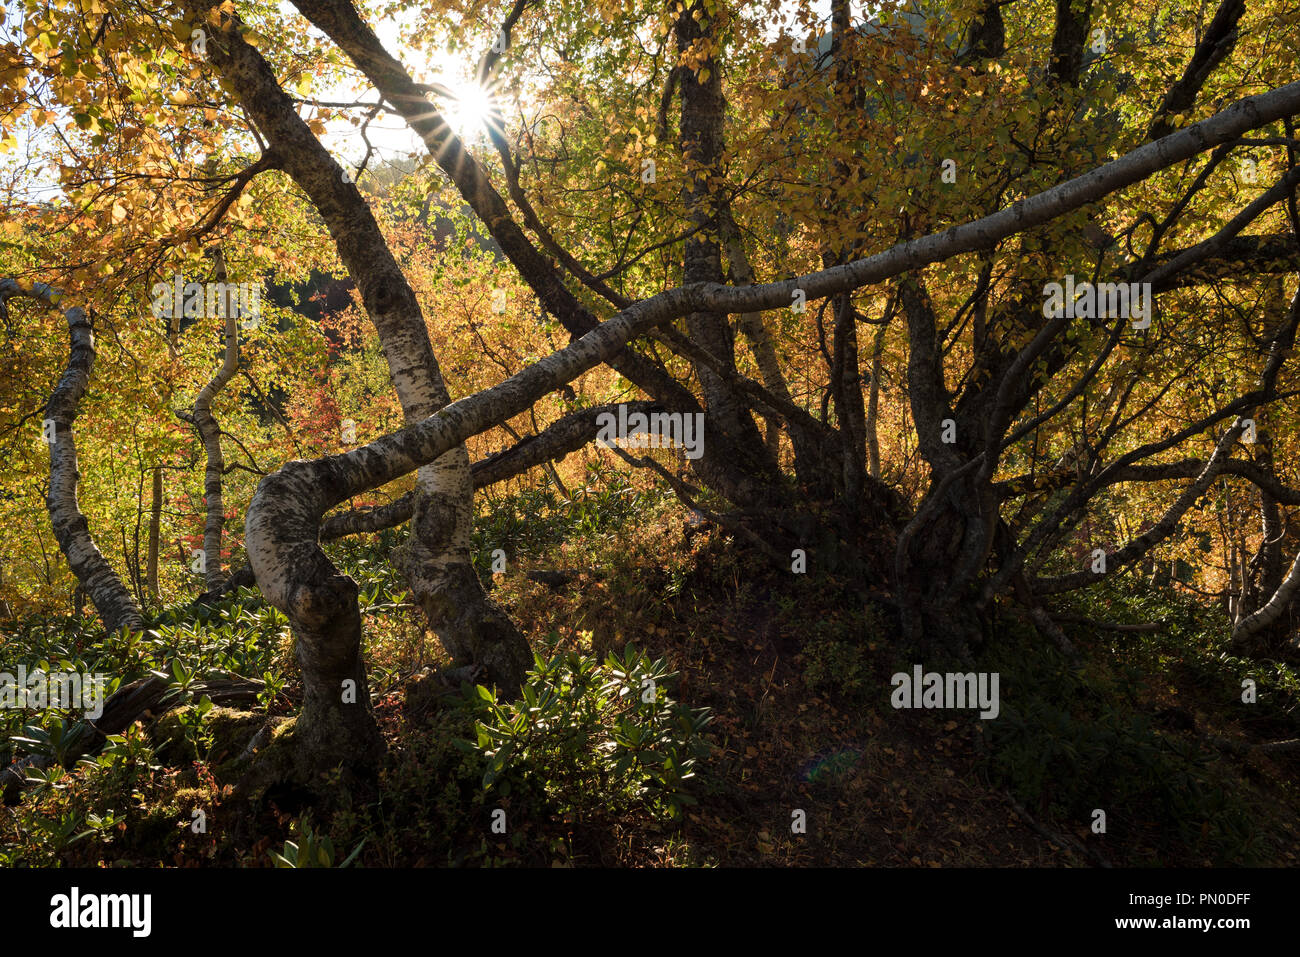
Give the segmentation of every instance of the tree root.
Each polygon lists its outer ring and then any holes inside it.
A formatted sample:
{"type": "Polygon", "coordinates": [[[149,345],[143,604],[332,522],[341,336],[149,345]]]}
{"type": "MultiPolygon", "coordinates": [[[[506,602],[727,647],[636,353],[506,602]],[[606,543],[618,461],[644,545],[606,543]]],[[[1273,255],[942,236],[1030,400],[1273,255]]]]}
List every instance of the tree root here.
{"type": "Polygon", "coordinates": [[[374,761],[363,766],[342,763],[330,768],[322,767],[313,754],[298,743],[297,718],[273,718],[258,731],[230,770],[239,774],[233,789],[233,797],[253,805],[273,802],[283,809],[291,811],[309,804],[317,807],[335,805],[356,798],[363,801],[375,796],[380,755],[374,755],[374,761]]]}

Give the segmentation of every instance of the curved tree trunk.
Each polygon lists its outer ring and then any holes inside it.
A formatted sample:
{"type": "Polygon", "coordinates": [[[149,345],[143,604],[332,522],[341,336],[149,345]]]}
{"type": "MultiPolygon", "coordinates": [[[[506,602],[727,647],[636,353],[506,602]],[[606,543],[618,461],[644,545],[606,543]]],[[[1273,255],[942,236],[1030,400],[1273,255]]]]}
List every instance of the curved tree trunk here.
{"type": "MultiPolygon", "coordinates": [[[[212,63],[228,80],[292,178],[305,191],[326,222],[344,264],[356,282],[365,308],[376,328],[407,423],[423,421],[451,401],[430,345],[425,319],[415,295],[392,254],[363,196],[300,118],[261,54],[241,38],[235,18],[221,13],[219,42],[208,46],[212,63]]],[[[471,563],[472,488],[467,451],[462,445],[419,469],[420,498],[416,503],[402,565],[413,594],[433,630],[455,660],[483,668],[487,679],[508,694],[517,690],[533,659],[526,640],[505,614],[483,591],[471,563]]],[[[331,585],[333,596],[320,608],[355,607],[355,587],[340,580],[331,585]]],[[[321,667],[313,640],[298,643],[304,669],[321,667]]],[[[346,621],[308,625],[306,634],[318,627],[349,629],[346,621]]],[[[329,682],[343,674],[327,668],[329,682]]],[[[304,622],[317,614],[309,609],[303,611],[304,622]]],[[[206,2],[194,6],[206,10],[206,2]]]]}
{"type": "MultiPolygon", "coordinates": [[[[1286,529],[1278,499],[1261,485],[1259,492],[1262,541],[1248,569],[1242,559],[1241,589],[1238,594],[1233,622],[1232,644],[1239,651],[1254,655],[1273,655],[1287,644],[1292,632],[1292,622],[1287,614],[1300,588],[1300,554],[1288,569],[1284,566],[1283,547],[1286,529]],[[1253,569],[1253,578],[1247,576],[1253,569]]],[[[1276,481],[1272,448],[1272,433],[1261,429],[1258,434],[1255,463],[1265,476],[1276,481]]]]}
{"type": "Polygon", "coordinates": [[[419,423],[345,454],[312,461],[293,461],[261,481],[246,516],[246,537],[249,559],[266,600],[289,616],[307,696],[295,730],[295,756],[300,774],[315,774],[346,762],[351,768],[373,767],[382,744],[370,708],[361,653],[361,633],[356,584],[333,566],[318,544],[323,514],[349,497],[383,485],[447,454],[471,436],[527,409],[539,398],[615,354],[630,339],[664,320],[670,307],[680,308],[695,298],[680,294],[663,298],[656,309],[640,303],[557,353],[546,357],[497,386],[457,402],[419,423]]]}
{"type": "MultiPolygon", "coordinates": [[[[144,626],[138,605],[118,575],[103,556],[90,535],[86,518],[80,511],[77,500],[79,475],[73,426],[88,383],[95,356],[92,330],[85,309],[74,307],[64,312],[70,335],[70,354],[68,366],[52,393],[45,410],[45,428],[52,431],[50,449],[50,477],[47,506],[56,539],[80,585],[93,603],[107,631],[111,633],[123,629],[142,632],[144,626]]],[[[20,288],[12,279],[0,280],[0,300],[21,296],[34,299],[48,306],[55,306],[63,296],[48,285],[37,283],[29,290],[20,288]]]]}
{"type": "MultiPolygon", "coordinates": [[[[339,688],[357,674],[363,678],[355,584],[338,574],[317,541],[323,514],[349,497],[377,487],[437,459],[469,437],[529,408],[538,398],[621,353],[628,342],[673,319],[692,314],[735,314],[788,306],[797,287],[811,299],[830,296],[891,278],[963,252],[987,250],[1006,237],[1050,220],[1274,118],[1300,110],[1300,81],[1246,100],[1204,121],[1103,165],[1084,176],[1053,187],[988,216],[900,244],[869,257],[784,281],[738,288],[711,283],[690,284],[632,304],[567,347],[544,358],[496,386],[447,406],[432,417],[346,454],[308,462],[291,462],[262,481],[247,514],[246,539],[255,575],[268,601],[288,614],[311,687],[313,731],[303,734],[305,765],[325,768],[374,759],[365,742],[377,736],[367,707],[339,707],[339,688]],[[337,739],[321,731],[339,723],[337,739]]],[[[248,53],[228,16],[219,15],[223,33],[216,48],[242,60],[235,71],[248,68],[248,53]]],[[[321,191],[307,190],[335,231],[338,199],[322,185],[321,191]]],[[[396,291],[385,282],[365,294],[368,307],[393,303],[396,291]]],[[[304,128],[298,138],[304,150],[320,149],[304,128]]],[[[937,359],[931,322],[927,363],[937,359]]],[[[937,405],[924,414],[944,411],[947,402],[940,391],[937,405]]],[[[341,250],[347,237],[335,232],[341,250]]]]}
{"type": "MultiPolygon", "coordinates": [[[[557,460],[591,443],[600,431],[599,418],[605,414],[617,414],[619,405],[625,405],[628,414],[662,412],[663,407],[653,402],[642,401],[598,406],[572,412],[562,417],[539,434],[526,437],[513,446],[491,455],[473,464],[470,472],[476,490],[513,478],[531,468],[557,460]]],[[[326,542],[352,535],[375,532],[400,525],[410,520],[413,514],[418,490],[414,490],[386,504],[337,512],[322,521],[318,540],[326,542]]],[[[231,575],[225,585],[216,592],[200,596],[200,601],[210,602],[239,587],[249,587],[256,584],[250,566],[246,564],[231,575]]]]}
{"type": "Polygon", "coordinates": [[[1300,553],[1298,553],[1281,584],[1264,605],[1240,621],[1233,630],[1232,640],[1234,645],[1247,646],[1270,627],[1280,623],[1291,602],[1300,592],[1300,553]]]}
{"type": "MultiPolygon", "coordinates": [[[[1283,553],[1284,526],[1279,502],[1267,489],[1260,487],[1258,491],[1260,505],[1261,545],[1248,563],[1243,550],[1239,555],[1238,588],[1234,626],[1259,609],[1280,587],[1286,570],[1283,553]]],[[[1258,433],[1255,464],[1268,475],[1275,478],[1271,433],[1261,428],[1258,433]]],[[[1265,639],[1264,644],[1274,643],[1265,639]]]]}

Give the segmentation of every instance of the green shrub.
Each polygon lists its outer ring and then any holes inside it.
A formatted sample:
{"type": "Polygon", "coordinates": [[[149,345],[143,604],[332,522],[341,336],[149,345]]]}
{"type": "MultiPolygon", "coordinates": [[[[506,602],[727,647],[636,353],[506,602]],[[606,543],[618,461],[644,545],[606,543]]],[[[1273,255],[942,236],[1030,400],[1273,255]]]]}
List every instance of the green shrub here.
{"type": "Polygon", "coordinates": [[[585,482],[572,488],[568,499],[562,498],[549,484],[502,498],[492,498],[490,492],[484,496],[484,511],[477,516],[471,542],[476,569],[485,580],[491,577],[491,551],[500,548],[512,557],[522,554],[536,556],[557,545],[578,538],[597,539],[627,524],[640,520],[646,509],[665,500],[665,494],[656,488],[640,489],[633,485],[628,474],[612,465],[597,461],[587,464],[585,482]]]}
{"type": "Polygon", "coordinates": [[[700,733],[709,720],[707,709],[692,710],[673,701],[664,691],[672,676],[661,659],[652,662],[629,645],[621,656],[612,653],[601,664],[592,656],[571,652],[544,660],[538,655],[518,701],[504,705],[485,687],[475,689],[469,703],[477,715],[475,741],[459,740],[456,745],[484,761],[482,788],[502,796],[523,795],[563,816],[585,821],[639,811],[679,820],[683,807],[696,802],[686,789],[704,745],[700,733]]]}

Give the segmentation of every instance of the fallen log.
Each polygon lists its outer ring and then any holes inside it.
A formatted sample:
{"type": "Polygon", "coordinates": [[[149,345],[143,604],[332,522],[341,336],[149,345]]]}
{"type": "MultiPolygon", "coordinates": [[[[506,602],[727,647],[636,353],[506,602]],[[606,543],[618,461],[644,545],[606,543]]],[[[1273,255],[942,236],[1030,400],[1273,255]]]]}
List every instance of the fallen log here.
{"type": "MultiPolygon", "coordinates": [[[[122,685],[105,703],[103,712],[98,719],[85,721],[65,757],[64,766],[70,769],[79,758],[97,755],[106,744],[109,736],[120,734],[138,720],[152,721],[189,700],[184,695],[168,693],[173,690],[170,680],[153,675],[122,685]]],[[[194,698],[205,695],[216,705],[246,704],[255,701],[264,684],[261,680],[238,678],[197,682],[190,689],[194,698]]],[[[6,805],[15,804],[27,784],[29,770],[49,768],[54,762],[52,755],[27,755],[13,762],[0,772],[0,797],[6,805]]]]}

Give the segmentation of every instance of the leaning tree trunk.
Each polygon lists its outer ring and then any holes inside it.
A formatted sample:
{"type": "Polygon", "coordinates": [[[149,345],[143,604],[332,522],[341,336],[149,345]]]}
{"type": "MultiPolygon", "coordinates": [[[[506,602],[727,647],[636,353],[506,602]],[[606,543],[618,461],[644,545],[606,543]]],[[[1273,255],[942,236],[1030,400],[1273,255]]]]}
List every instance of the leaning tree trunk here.
{"type": "Polygon", "coordinates": [[[1270,650],[1278,643],[1266,641],[1262,636],[1266,636],[1275,628],[1283,634],[1289,633],[1289,623],[1286,614],[1292,603],[1300,593],[1300,553],[1298,553],[1286,575],[1277,589],[1261,607],[1237,623],[1232,633],[1232,643],[1234,647],[1253,653],[1260,650],[1270,650]]]}
{"type": "MultiPolygon", "coordinates": [[[[46,407],[43,428],[50,452],[50,476],[47,506],[56,539],[81,587],[91,600],[108,632],[121,630],[142,631],[144,626],[139,608],[121,579],[108,563],[90,536],[87,520],[80,510],[77,499],[79,475],[73,426],[88,383],[95,356],[92,330],[85,309],[74,307],[64,312],[70,334],[70,356],[68,366],[53,391],[46,407]]],[[[38,283],[24,290],[13,279],[0,280],[0,301],[19,296],[34,299],[48,306],[55,306],[63,295],[46,284],[38,283]]]]}
{"type": "MultiPolygon", "coordinates": [[[[1250,565],[1254,572],[1253,580],[1242,560],[1241,585],[1233,621],[1232,644],[1237,651],[1254,656],[1273,656],[1286,647],[1293,633],[1293,623],[1289,612],[1300,585],[1300,557],[1287,569],[1283,552],[1286,527],[1278,500],[1262,486],[1259,490],[1261,526],[1261,544],[1250,565]]],[[[1273,440],[1271,430],[1260,429],[1257,436],[1256,463],[1269,478],[1276,479],[1272,448],[1273,440]]]]}
{"type": "MultiPolygon", "coordinates": [[[[294,0],[301,13],[340,46],[395,111],[402,116],[426,146],[431,157],[448,177],[509,261],[532,290],[544,310],[559,321],[574,339],[597,328],[598,316],[567,288],[553,256],[557,256],[572,269],[577,261],[557,247],[542,252],[516,222],[505,199],[494,188],[487,170],[462,142],[405,68],[386,51],[379,39],[360,17],[351,0],[294,0]]],[[[699,405],[690,390],[678,382],[660,362],[629,348],[611,357],[608,365],[655,400],[676,411],[698,411],[699,405]]],[[[509,153],[509,144],[494,134],[495,145],[509,153]]],[[[710,460],[707,454],[695,463],[697,469],[705,469],[710,460]]],[[[528,206],[521,192],[515,202],[522,211],[528,206]]],[[[608,298],[608,286],[600,294],[608,298]]],[[[620,309],[629,303],[615,302],[620,309]]]]}
{"type": "MultiPolygon", "coordinates": [[[[451,400],[431,348],[424,316],[414,292],[392,254],[366,200],[301,119],[261,54],[240,36],[237,18],[219,13],[218,41],[207,46],[213,64],[229,81],[289,175],[307,193],[329,229],[345,267],[354,278],[366,310],[375,325],[407,423],[423,421],[451,400]]],[[[533,660],[527,641],[501,609],[487,597],[473,569],[470,552],[473,506],[469,454],[462,444],[419,470],[420,495],[412,517],[410,537],[399,558],[407,580],[433,631],[457,662],[483,669],[486,679],[508,694],[517,690],[533,660]]],[[[358,662],[316,660],[331,643],[300,639],[297,650],[305,672],[320,670],[325,683],[354,678],[365,685],[358,662]]],[[[341,577],[330,586],[330,598],[319,609],[355,609],[355,584],[341,577]]],[[[305,634],[351,628],[349,621],[316,621],[317,610],[303,609],[305,634]]],[[[332,707],[316,701],[303,716],[330,715],[332,707]]],[[[313,734],[330,737],[330,720],[324,717],[313,734]]],[[[193,7],[205,12],[210,5],[202,1],[193,7]]]]}
{"type": "Polygon", "coordinates": [[[556,353],[546,357],[497,386],[461,400],[419,423],[345,454],[317,460],[291,462],[261,481],[247,512],[246,537],[249,559],[267,601],[287,614],[296,639],[306,697],[294,733],[294,755],[299,773],[312,775],[344,763],[353,770],[373,764],[382,745],[366,696],[356,584],[338,571],[319,546],[321,523],[325,512],[350,497],[383,485],[428,463],[438,461],[470,437],[529,408],[538,399],[615,354],[635,335],[642,334],[667,318],[668,307],[690,301],[681,293],[661,300],[658,309],[641,303],[556,353]]]}
{"type": "MultiPolygon", "coordinates": [[[[1276,604],[1278,594],[1289,595],[1282,588],[1287,571],[1283,550],[1285,527],[1279,502],[1263,487],[1258,492],[1260,501],[1261,545],[1248,564],[1243,551],[1238,559],[1239,569],[1234,577],[1240,581],[1234,603],[1233,628],[1233,645],[1242,653],[1259,656],[1272,655],[1285,646],[1292,630],[1289,616],[1283,614],[1287,603],[1276,604]],[[1263,615],[1255,615],[1271,604],[1269,610],[1263,615]]],[[[1272,432],[1260,428],[1255,447],[1257,466],[1270,478],[1276,479],[1272,450],[1272,432]]]]}

